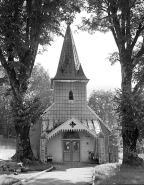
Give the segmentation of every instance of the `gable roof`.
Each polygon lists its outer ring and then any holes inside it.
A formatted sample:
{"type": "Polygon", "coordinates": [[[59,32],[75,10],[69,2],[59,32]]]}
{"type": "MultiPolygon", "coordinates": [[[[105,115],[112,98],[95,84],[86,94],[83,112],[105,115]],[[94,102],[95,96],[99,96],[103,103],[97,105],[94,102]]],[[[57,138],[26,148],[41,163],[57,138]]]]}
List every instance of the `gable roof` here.
{"type": "Polygon", "coordinates": [[[102,119],[90,108],[91,107],[87,105],[87,107],[95,116],[98,120],[100,120],[101,123],[107,128],[110,133],[112,132],[108,125],[106,125],[102,119]]]}
{"type": "Polygon", "coordinates": [[[76,48],[72,34],[70,27],[68,24],[66,32],[64,39],[63,45],[60,58],[58,67],[57,72],[55,76],[52,80],[88,80],[84,73],[84,72],[80,63],[79,60],[76,48]]]}
{"type": "Polygon", "coordinates": [[[68,120],[56,128],[48,134],[46,134],[46,132],[43,133],[41,137],[44,138],[48,139],[48,140],[50,139],[60,132],[71,131],[84,131],[88,133],[93,137],[97,138],[97,134],[92,130],[91,130],[87,127],[85,126],[79,121],[75,118],[72,118],[68,120]]]}

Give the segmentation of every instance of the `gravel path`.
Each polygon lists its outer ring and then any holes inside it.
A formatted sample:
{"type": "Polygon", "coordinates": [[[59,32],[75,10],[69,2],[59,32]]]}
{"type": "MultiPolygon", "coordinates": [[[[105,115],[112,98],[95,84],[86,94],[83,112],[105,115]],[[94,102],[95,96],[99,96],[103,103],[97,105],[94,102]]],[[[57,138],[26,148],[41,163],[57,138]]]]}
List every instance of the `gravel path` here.
{"type": "Polygon", "coordinates": [[[47,172],[41,175],[35,179],[24,184],[27,185],[88,185],[92,184],[92,178],[94,170],[94,164],[83,164],[77,163],[72,165],[70,164],[53,164],[56,169],[57,170],[55,170],[51,172],[47,172]]]}

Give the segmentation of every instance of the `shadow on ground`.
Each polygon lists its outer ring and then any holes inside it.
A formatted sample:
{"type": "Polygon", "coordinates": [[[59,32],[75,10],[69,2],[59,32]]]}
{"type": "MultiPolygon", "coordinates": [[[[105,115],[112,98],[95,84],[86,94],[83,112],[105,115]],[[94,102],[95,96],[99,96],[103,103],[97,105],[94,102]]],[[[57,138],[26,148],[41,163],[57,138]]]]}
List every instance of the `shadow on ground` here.
{"type": "Polygon", "coordinates": [[[118,166],[117,164],[117,167],[110,171],[111,172],[106,174],[97,172],[95,174],[95,185],[100,184],[144,184],[144,167],[140,167],[124,165],[118,166]]]}
{"type": "Polygon", "coordinates": [[[68,169],[75,168],[82,168],[91,167],[95,167],[96,165],[97,164],[89,163],[81,163],[77,162],[75,163],[48,163],[51,164],[53,167],[54,165],[54,170],[59,171],[67,171],[68,169]]]}
{"type": "Polygon", "coordinates": [[[76,185],[74,184],[81,185],[88,185],[92,184],[93,167],[89,167],[73,168],[66,168],[66,167],[64,164],[65,168],[62,169],[64,170],[58,171],[56,170],[51,172],[45,173],[32,181],[27,182],[26,184],[29,185],[35,185],[33,184],[40,185],[64,185],[62,184],[71,185],[76,185]]]}
{"type": "Polygon", "coordinates": [[[93,184],[88,182],[82,181],[80,182],[68,180],[62,180],[54,178],[44,179],[45,178],[41,179],[37,179],[36,181],[32,181],[28,183],[24,184],[27,185],[25,184],[30,185],[91,185],[93,184]]]}

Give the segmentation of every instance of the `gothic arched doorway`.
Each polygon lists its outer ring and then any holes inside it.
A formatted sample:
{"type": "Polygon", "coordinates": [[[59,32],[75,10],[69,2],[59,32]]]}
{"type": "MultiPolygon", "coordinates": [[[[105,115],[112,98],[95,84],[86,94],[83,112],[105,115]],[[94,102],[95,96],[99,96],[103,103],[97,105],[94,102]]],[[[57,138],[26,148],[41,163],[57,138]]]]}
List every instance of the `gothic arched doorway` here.
{"type": "Polygon", "coordinates": [[[66,162],[79,162],[80,160],[80,139],[79,135],[75,132],[66,132],[65,134],[64,132],[63,141],[63,161],[66,162]]]}

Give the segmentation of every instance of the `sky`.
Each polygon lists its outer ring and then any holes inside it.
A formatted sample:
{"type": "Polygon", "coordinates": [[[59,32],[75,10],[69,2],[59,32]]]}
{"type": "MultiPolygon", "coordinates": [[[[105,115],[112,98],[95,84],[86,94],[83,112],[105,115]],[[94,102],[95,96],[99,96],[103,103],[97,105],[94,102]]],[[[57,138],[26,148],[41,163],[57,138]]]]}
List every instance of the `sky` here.
{"type": "MultiPolygon", "coordinates": [[[[90,79],[87,85],[87,97],[89,97],[93,90],[102,90],[106,91],[109,90],[113,90],[116,88],[120,88],[121,86],[121,70],[119,62],[112,66],[107,58],[110,55],[108,54],[117,51],[117,48],[113,37],[111,33],[112,32],[107,33],[103,33],[97,32],[96,33],[92,35],[86,32],[83,32],[78,30],[78,33],[75,32],[77,23],[80,23],[79,18],[74,21],[74,22],[71,26],[71,28],[73,35],[78,55],[81,64],[83,68],[85,74],[88,79],[90,79]]],[[[64,39],[64,38],[60,36],[61,37],[55,37],[54,42],[50,43],[52,45],[47,47],[47,51],[42,54],[37,55],[36,62],[36,63],[40,63],[45,69],[48,69],[50,77],[52,78],[55,76],[57,69],[64,39]]],[[[66,30],[66,25],[65,28],[66,30]]]]}

